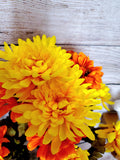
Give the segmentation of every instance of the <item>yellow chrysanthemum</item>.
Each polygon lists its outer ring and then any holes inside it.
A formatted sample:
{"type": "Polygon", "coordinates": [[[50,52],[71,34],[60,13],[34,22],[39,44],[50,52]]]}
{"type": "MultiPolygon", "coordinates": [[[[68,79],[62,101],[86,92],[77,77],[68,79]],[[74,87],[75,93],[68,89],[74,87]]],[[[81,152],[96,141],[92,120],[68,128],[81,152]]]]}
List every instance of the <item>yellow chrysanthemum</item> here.
{"type": "Polygon", "coordinates": [[[106,145],[105,144],[106,152],[111,152],[115,151],[117,155],[120,155],[120,121],[117,121],[117,123],[112,125],[113,124],[103,125],[100,126],[104,128],[96,131],[96,132],[100,138],[107,138],[108,141],[106,145]]]}
{"type": "Polygon", "coordinates": [[[20,101],[24,101],[27,97],[31,96],[31,90],[32,90],[38,86],[39,86],[46,82],[56,78],[61,79],[65,83],[68,78],[68,74],[70,67],[73,63],[69,59],[71,55],[65,51],[67,50],[61,49],[61,47],[57,47],[55,44],[56,40],[54,35],[52,38],[48,38],[47,39],[45,35],[43,35],[41,40],[39,36],[33,37],[33,43],[29,38],[28,40],[24,41],[20,39],[18,41],[18,46],[11,44],[11,49],[5,42],[5,48],[4,46],[5,51],[0,51],[0,58],[2,58],[6,61],[0,61],[0,82],[4,83],[3,84],[2,87],[6,89],[6,95],[2,98],[6,99],[13,96],[15,94],[17,98],[19,98],[20,101]]]}
{"type": "MultiPolygon", "coordinates": [[[[30,126],[26,132],[26,136],[29,137],[33,136],[37,133],[39,137],[40,137],[44,136],[43,143],[44,144],[49,144],[52,140],[51,148],[53,154],[55,154],[59,149],[59,147],[61,143],[61,141],[63,141],[67,138],[70,140],[75,142],[75,139],[78,135],[78,137],[82,137],[86,136],[93,140],[94,140],[94,136],[92,132],[88,126],[95,126],[97,122],[98,123],[100,122],[100,118],[101,114],[99,113],[93,112],[93,110],[97,109],[101,109],[101,107],[96,105],[100,103],[100,101],[95,99],[96,95],[96,90],[94,89],[87,90],[88,84],[85,84],[81,85],[81,84],[83,80],[79,79],[68,81],[67,83],[63,84],[57,83],[57,81],[53,81],[45,83],[43,85],[36,89],[32,91],[32,95],[35,97],[32,103],[27,104],[25,103],[19,105],[13,108],[12,111],[17,113],[21,113],[23,115],[17,119],[18,122],[23,123],[30,122],[30,126]],[[56,148],[56,144],[57,142],[57,146],[56,148]]],[[[78,66],[75,66],[71,69],[74,70],[78,66]]]]}
{"type": "Polygon", "coordinates": [[[85,150],[80,149],[82,148],[78,148],[76,145],[76,153],[70,155],[66,158],[63,160],[89,160],[88,155],[89,157],[89,153],[85,150]]]}
{"type": "Polygon", "coordinates": [[[109,109],[106,104],[106,103],[111,105],[115,103],[111,101],[110,102],[111,96],[111,94],[109,92],[110,89],[104,84],[102,82],[101,87],[101,88],[97,90],[98,96],[100,98],[103,105],[105,109],[109,110],[109,109]]]}

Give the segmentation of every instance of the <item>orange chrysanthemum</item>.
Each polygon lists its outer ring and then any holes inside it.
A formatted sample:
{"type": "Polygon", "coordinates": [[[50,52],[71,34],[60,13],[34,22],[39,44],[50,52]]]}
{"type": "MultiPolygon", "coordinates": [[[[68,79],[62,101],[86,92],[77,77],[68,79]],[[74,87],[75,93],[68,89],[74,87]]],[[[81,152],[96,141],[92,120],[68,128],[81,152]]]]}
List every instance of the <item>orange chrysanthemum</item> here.
{"type": "MultiPolygon", "coordinates": [[[[28,150],[32,151],[34,149],[38,146],[40,146],[37,152],[37,157],[40,157],[41,160],[63,160],[69,156],[69,155],[77,153],[76,152],[74,147],[74,143],[67,139],[62,142],[60,147],[58,153],[57,152],[54,156],[51,152],[51,146],[52,144],[50,143],[46,145],[43,144],[43,136],[41,139],[40,137],[36,135],[36,136],[31,137],[27,137],[28,142],[29,141],[27,146],[28,148],[28,150]]],[[[76,139],[77,144],[81,139],[82,138],[77,138],[79,139],[76,139]]],[[[57,148],[57,144],[56,142],[56,146],[57,148]]]]}
{"type": "Polygon", "coordinates": [[[10,141],[6,138],[4,138],[4,136],[7,130],[7,126],[5,125],[3,126],[1,126],[0,129],[0,156],[3,157],[7,156],[9,153],[10,152],[6,147],[2,146],[3,141],[5,143],[10,141]]]}
{"type": "Polygon", "coordinates": [[[6,89],[2,88],[2,83],[0,83],[0,117],[1,117],[9,111],[11,110],[11,108],[15,106],[16,104],[17,106],[17,102],[15,98],[14,97],[7,99],[3,99],[1,98],[5,95],[6,89]]]}
{"type": "Polygon", "coordinates": [[[103,76],[103,72],[101,72],[102,67],[98,66],[100,67],[94,67],[94,63],[92,59],[91,61],[88,56],[87,57],[84,53],[80,52],[78,55],[76,52],[72,51],[69,51],[67,52],[72,54],[71,60],[72,59],[74,63],[75,64],[79,64],[80,71],[81,70],[83,71],[82,78],[86,78],[85,79],[84,83],[90,83],[93,85],[89,86],[92,88],[99,89],[101,88],[102,79],[100,78],[103,76]]]}

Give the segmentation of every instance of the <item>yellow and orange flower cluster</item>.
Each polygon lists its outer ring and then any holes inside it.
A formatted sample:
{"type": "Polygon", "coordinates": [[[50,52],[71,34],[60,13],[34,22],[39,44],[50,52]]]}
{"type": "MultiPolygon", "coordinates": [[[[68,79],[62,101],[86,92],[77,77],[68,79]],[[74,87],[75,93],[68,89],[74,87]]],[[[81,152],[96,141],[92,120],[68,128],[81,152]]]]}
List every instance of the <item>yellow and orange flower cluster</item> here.
{"type": "Polygon", "coordinates": [[[1,100],[4,104],[1,103],[1,116],[9,110],[12,110],[11,118],[15,121],[15,120],[20,123],[28,123],[29,126],[25,134],[29,141],[28,145],[28,149],[32,150],[34,148],[40,145],[41,146],[38,151],[38,157],[44,160],[59,160],[52,157],[60,157],[60,160],[67,160],[78,159],[82,160],[81,155],[84,153],[88,154],[80,149],[76,150],[73,146],[83,137],[87,137],[94,141],[95,137],[90,128],[90,126],[94,126],[100,122],[101,114],[93,111],[103,108],[99,105],[101,101],[106,108],[105,102],[111,103],[110,99],[111,97],[108,87],[103,84],[101,77],[103,74],[101,71],[101,67],[93,67],[93,61],[88,58],[85,54],[81,53],[78,54],[70,51],[67,51],[55,45],[56,40],[54,36],[52,38],[48,38],[43,34],[42,39],[38,36],[33,38],[33,43],[29,38],[25,41],[18,39],[18,46],[11,44],[10,48],[5,42],[5,51],[0,51],[0,57],[6,61],[0,61],[0,72],[1,92],[4,90],[1,94],[1,100]],[[71,148],[71,152],[66,151],[71,148]],[[63,153],[63,157],[59,156],[63,153]]]}

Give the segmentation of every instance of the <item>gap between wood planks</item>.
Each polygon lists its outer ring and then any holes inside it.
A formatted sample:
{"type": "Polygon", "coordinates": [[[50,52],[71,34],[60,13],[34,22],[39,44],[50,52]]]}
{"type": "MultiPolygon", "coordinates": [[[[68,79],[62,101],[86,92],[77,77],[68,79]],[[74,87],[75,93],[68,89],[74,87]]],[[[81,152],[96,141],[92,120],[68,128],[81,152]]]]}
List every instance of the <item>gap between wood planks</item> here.
{"type": "MultiPolygon", "coordinates": [[[[98,44],[98,45],[84,44],[64,44],[56,43],[56,45],[61,46],[66,46],[64,45],[68,46],[72,45],[70,46],[90,46],[93,47],[91,46],[95,47],[93,46],[98,47],[120,47],[120,45],[104,45],[98,44]]],[[[0,47],[4,47],[4,45],[2,44],[0,44],[0,47]]],[[[17,45],[19,44],[15,44],[13,45],[17,45]]],[[[10,46],[10,44],[7,45],[10,46]]]]}

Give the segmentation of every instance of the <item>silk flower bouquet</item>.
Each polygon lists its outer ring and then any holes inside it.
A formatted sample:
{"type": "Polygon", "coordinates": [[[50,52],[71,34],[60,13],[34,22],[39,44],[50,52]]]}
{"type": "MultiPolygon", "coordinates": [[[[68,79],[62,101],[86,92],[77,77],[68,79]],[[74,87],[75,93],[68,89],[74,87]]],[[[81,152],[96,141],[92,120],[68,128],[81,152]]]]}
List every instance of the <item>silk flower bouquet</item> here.
{"type": "Polygon", "coordinates": [[[102,81],[103,72],[101,71],[102,67],[95,67],[93,60],[90,60],[88,56],[81,52],[78,54],[73,51],[67,51],[59,46],[55,46],[56,40],[55,36],[50,38],[43,35],[41,39],[39,36],[34,37],[32,42],[29,38],[25,41],[18,39],[18,45],[10,44],[10,48],[6,42],[4,44],[4,51],[0,51],[0,58],[2,59],[0,62],[0,118],[7,113],[9,113],[9,118],[1,120],[0,126],[0,159],[27,159],[23,157],[29,153],[28,150],[31,151],[37,148],[37,157],[41,160],[86,160],[95,158],[93,151],[95,147],[94,142],[103,140],[107,138],[108,141],[105,147],[105,140],[102,147],[102,151],[98,151],[102,144],[98,148],[96,158],[101,156],[100,152],[103,153],[106,146],[107,151],[113,152],[113,151],[120,155],[120,139],[116,142],[116,136],[119,137],[120,131],[120,123],[118,120],[117,124],[106,125],[104,124],[101,129],[95,129],[96,124],[100,122],[101,114],[94,111],[102,109],[101,103],[108,111],[109,109],[105,103],[112,104],[114,103],[110,101],[111,97],[109,89],[102,81]],[[81,140],[88,141],[92,146],[92,150],[82,150],[77,144],[81,142],[81,140]],[[21,150],[15,147],[14,151],[10,145],[14,146],[14,142],[16,146],[20,145],[23,147],[21,150]],[[27,140],[27,147],[23,144],[27,140]]]}

